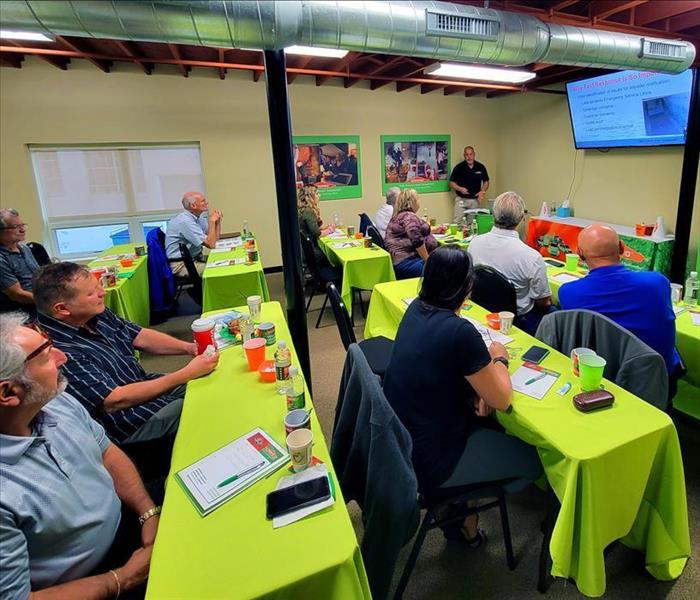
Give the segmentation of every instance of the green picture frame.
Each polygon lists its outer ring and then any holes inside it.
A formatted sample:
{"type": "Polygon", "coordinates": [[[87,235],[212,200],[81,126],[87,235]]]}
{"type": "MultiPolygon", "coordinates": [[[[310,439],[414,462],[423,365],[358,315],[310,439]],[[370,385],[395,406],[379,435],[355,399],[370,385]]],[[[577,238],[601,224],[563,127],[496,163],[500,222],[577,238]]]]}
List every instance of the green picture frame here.
{"type": "Polygon", "coordinates": [[[321,201],[362,198],[361,153],[359,136],[349,135],[324,135],[322,136],[293,136],[295,177],[298,189],[306,182],[317,184],[321,201]]]}
{"type": "Polygon", "coordinates": [[[419,193],[449,192],[449,178],[451,171],[451,136],[439,134],[416,134],[412,135],[380,135],[380,151],[382,182],[382,192],[386,193],[390,187],[413,188],[419,193]]]}

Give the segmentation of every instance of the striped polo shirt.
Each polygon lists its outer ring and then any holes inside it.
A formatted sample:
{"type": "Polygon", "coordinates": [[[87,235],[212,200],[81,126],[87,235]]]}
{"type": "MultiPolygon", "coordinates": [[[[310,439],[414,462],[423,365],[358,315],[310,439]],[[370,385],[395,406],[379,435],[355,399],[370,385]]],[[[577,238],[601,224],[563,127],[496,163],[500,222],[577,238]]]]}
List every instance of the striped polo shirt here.
{"type": "Polygon", "coordinates": [[[135,355],[134,340],[141,330],[140,326],[121,318],[107,308],[88,323],[93,331],[83,327],[76,327],[39,312],[39,322],[49,335],[56,346],[66,354],[67,360],[63,370],[68,380],[68,391],[85,407],[92,417],[102,424],[110,438],[118,443],[122,443],[161,409],[175,398],[166,394],[154,400],[107,414],[103,406],[104,400],[117,387],[160,377],[159,373],[146,373],[135,355]]]}

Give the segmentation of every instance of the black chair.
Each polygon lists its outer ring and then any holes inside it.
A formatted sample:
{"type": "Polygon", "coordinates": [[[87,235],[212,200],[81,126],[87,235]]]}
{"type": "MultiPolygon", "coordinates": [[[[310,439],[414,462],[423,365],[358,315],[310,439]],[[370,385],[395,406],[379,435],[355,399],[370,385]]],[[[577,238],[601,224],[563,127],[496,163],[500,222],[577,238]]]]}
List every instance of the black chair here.
{"type": "Polygon", "coordinates": [[[475,267],[474,276],[474,284],[471,296],[472,301],[482,307],[492,312],[509,311],[517,315],[517,299],[514,285],[501,274],[493,268],[483,265],[479,265],[475,267]]]}
{"type": "Polygon", "coordinates": [[[31,251],[34,258],[39,266],[49,265],[52,261],[48,253],[43,245],[37,242],[29,242],[27,245],[31,251]]]}
{"type": "Polygon", "coordinates": [[[386,247],[385,245],[384,240],[380,233],[374,225],[370,225],[367,229],[367,234],[372,239],[373,244],[386,251],[386,247]]]}
{"type": "Polygon", "coordinates": [[[180,242],[179,246],[182,260],[184,263],[188,274],[187,278],[175,277],[177,292],[177,296],[186,285],[190,285],[188,292],[194,301],[201,307],[203,304],[203,292],[202,279],[196,268],[194,260],[186,245],[180,242]]]}
{"type": "Polygon", "coordinates": [[[370,226],[374,226],[373,222],[369,216],[365,213],[359,213],[360,221],[359,232],[366,236],[367,228],[370,226]]]}
{"type": "MultiPolygon", "coordinates": [[[[359,342],[358,346],[362,351],[372,371],[382,379],[388,367],[394,342],[382,335],[359,342]]],[[[333,282],[326,283],[327,296],[332,307],[342,342],[346,352],[350,344],[357,343],[350,316],[337,288],[333,282]]]]}
{"type": "MultiPolygon", "coordinates": [[[[338,269],[328,266],[320,266],[316,258],[314,247],[314,243],[311,237],[300,231],[302,249],[306,267],[310,275],[307,285],[309,292],[307,303],[305,309],[308,313],[313,297],[319,292],[324,293],[326,284],[331,283],[341,285],[342,279],[342,272],[338,269]]],[[[328,301],[328,296],[326,295],[315,325],[315,329],[319,327],[323,315],[328,301]]]]}

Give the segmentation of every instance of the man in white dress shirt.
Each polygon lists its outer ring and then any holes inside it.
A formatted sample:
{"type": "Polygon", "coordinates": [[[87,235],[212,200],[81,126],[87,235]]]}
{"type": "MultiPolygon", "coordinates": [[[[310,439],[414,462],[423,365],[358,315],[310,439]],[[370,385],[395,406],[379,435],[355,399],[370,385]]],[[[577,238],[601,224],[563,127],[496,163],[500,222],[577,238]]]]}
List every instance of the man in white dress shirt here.
{"type": "Polygon", "coordinates": [[[397,187],[391,187],[386,194],[386,202],[379,208],[374,217],[373,221],[375,226],[383,238],[385,237],[387,227],[389,222],[393,215],[394,205],[397,198],[401,190],[397,187]]]}

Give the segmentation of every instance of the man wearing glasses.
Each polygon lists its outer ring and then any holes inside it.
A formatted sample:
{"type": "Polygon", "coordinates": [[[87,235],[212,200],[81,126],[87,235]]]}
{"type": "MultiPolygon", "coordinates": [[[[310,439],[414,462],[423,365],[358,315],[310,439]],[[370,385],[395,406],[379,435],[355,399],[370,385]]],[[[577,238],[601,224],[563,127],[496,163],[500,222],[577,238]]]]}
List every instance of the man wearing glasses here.
{"type": "Polygon", "coordinates": [[[28,598],[33,591],[45,590],[51,598],[107,599],[143,585],[147,577],[160,511],[144,486],[135,467],[123,452],[108,440],[104,430],[73,397],[65,392],[65,380],[60,370],[67,357],[39,332],[25,325],[26,315],[17,312],[0,315],[0,491],[0,598],[28,598]]]}
{"type": "Polygon", "coordinates": [[[22,222],[18,212],[13,209],[0,209],[0,312],[22,310],[30,314],[34,314],[34,300],[32,290],[32,275],[39,267],[29,247],[24,243],[26,235],[26,224],[22,222]]]}

